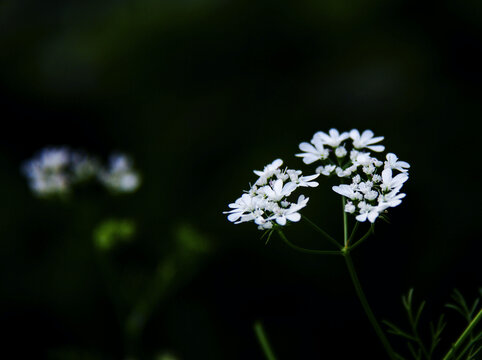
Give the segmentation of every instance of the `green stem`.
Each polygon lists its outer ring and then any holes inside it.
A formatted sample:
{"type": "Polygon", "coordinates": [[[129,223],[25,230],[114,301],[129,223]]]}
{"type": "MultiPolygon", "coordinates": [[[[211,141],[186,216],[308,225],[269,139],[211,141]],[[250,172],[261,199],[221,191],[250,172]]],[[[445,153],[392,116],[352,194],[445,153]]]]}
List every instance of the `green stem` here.
{"type": "Polygon", "coordinates": [[[350,245],[357,230],[359,225],[359,223],[360,222],[356,221],[351,233],[347,241],[347,244],[350,245]]]}
{"type": "Polygon", "coordinates": [[[317,225],[308,218],[306,216],[302,215],[302,218],[308,222],[315,230],[319,232],[337,247],[340,249],[342,248],[338,241],[337,241],[331,236],[317,225]]]}
{"type": "Polygon", "coordinates": [[[446,360],[449,359],[455,354],[458,349],[473,330],[477,324],[482,318],[482,309],[480,309],[480,310],[464,331],[460,336],[452,347],[442,360],[446,360]]]}
{"type": "Polygon", "coordinates": [[[344,245],[345,249],[347,248],[348,244],[348,232],[347,219],[347,215],[345,209],[346,202],[345,197],[342,197],[342,205],[343,217],[344,235],[344,245]]]}
{"type": "Polygon", "coordinates": [[[316,250],[308,249],[300,247],[290,242],[286,237],[282,231],[283,230],[278,230],[279,235],[288,246],[300,252],[312,254],[329,255],[340,255],[342,251],[334,251],[316,250]]]}
{"type": "Polygon", "coordinates": [[[353,249],[357,247],[358,246],[370,236],[373,232],[374,224],[371,224],[370,228],[369,229],[365,235],[351,246],[350,249],[353,249]]]}
{"type": "Polygon", "coordinates": [[[375,331],[383,345],[389,356],[391,360],[396,360],[397,358],[388,340],[383,332],[374,315],[368,303],[363,291],[352,261],[350,256],[349,251],[344,253],[344,257],[348,268],[349,273],[351,278],[357,294],[362,305],[375,331]]]}
{"type": "Polygon", "coordinates": [[[267,360],[276,360],[276,358],[271,348],[263,328],[262,325],[260,321],[256,321],[254,324],[254,330],[258,340],[265,355],[267,360]]]}

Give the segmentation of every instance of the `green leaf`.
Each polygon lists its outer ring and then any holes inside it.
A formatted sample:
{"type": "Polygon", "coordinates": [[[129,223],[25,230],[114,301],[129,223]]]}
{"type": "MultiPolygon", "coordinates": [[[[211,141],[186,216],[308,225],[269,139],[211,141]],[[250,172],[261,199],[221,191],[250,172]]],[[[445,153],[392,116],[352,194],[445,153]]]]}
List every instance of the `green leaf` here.
{"type": "Polygon", "coordinates": [[[419,307],[417,313],[415,317],[414,324],[415,329],[418,325],[419,320],[422,312],[426,303],[427,302],[423,301],[422,302],[419,307]]]}
{"type": "Polygon", "coordinates": [[[397,335],[401,337],[403,337],[412,341],[416,341],[416,339],[415,338],[392,323],[386,320],[382,320],[382,324],[383,323],[389,327],[389,328],[387,331],[392,334],[397,335]]]}
{"type": "Polygon", "coordinates": [[[412,288],[410,289],[409,290],[407,296],[402,296],[402,302],[404,307],[407,311],[411,313],[412,298],[414,289],[412,288]]]}

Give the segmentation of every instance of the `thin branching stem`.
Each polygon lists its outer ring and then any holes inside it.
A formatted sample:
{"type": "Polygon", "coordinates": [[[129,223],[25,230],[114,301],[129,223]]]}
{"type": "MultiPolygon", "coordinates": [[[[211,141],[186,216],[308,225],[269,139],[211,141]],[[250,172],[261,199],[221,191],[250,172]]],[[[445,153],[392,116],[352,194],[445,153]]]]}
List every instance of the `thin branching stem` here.
{"type": "Polygon", "coordinates": [[[356,221],[351,233],[347,241],[348,246],[350,246],[351,243],[359,226],[359,222],[357,221],[356,221]]]}
{"type": "Polygon", "coordinates": [[[352,249],[356,248],[358,246],[368,238],[373,232],[374,224],[371,224],[370,228],[369,229],[362,238],[361,238],[352,245],[351,248],[352,249]]]}
{"type": "Polygon", "coordinates": [[[308,218],[306,216],[302,215],[302,218],[308,222],[314,229],[320,233],[327,239],[332,243],[338,248],[341,249],[342,247],[338,241],[337,241],[325,231],[308,218]]]}
{"type": "Polygon", "coordinates": [[[310,254],[327,255],[342,255],[341,251],[335,250],[336,251],[328,250],[318,250],[308,249],[301,247],[298,246],[289,241],[282,231],[283,230],[278,230],[278,232],[283,241],[290,247],[295,250],[301,252],[310,254]]]}
{"type": "Polygon", "coordinates": [[[344,237],[344,247],[347,248],[348,246],[348,226],[347,215],[345,209],[346,201],[344,196],[342,196],[342,203],[343,219],[344,237]]]}

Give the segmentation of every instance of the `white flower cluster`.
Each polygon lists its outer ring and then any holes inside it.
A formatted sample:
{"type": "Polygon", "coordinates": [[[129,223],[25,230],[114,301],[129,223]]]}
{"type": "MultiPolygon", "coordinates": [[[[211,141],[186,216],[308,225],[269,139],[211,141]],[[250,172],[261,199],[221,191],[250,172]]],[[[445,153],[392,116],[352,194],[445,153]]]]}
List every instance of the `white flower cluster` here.
{"type": "Polygon", "coordinates": [[[29,185],[32,191],[37,195],[43,197],[47,197],[55,195],[63,195],[70,192],[72,185],[89,180],[93,178],[97,178],[105,186],[109,189],[118,192],[131,192],[136,190],[140,184],[140,175],[133,169],[131,161],[124,155],[116,155],[111,157],[110,168],[104,169],[95,158],[77,151],[73,151],[66,147],[59,147],[57,148],[46,148],[40,151],[33,159],[29,160],[23,165],[22,169],[29,181],[29,185]]]}
{"type": "Polygon", "coordinates": [[[99,179],[106,187],[115,192],[134,192],[140,185],[140,177],[138,173],[133,170],[132,160],[125,155],[121,154],[115,154],[110,157],[109,166],[108,170],[101,170],[99,173],[99,179]]]}
{"type": "Polygon", "coordinates": [[[233,203],[228,205],[231,210],[223,213],[228,214],[228,220],[237,224],[244,222],[253,221],[257,224],[259,230],[271,229],[275,223],[282,226],[286,225],[287,221],[296,222],[300,220],[301,216],[298,211],[306,206],[309,199],[302,195],[298,197],[297,202],[289,202],[288,197],[299,187],[315,187],[319,184],[314,181],[319,175],[302,176],[301,170],[284,169],[283,171],[280,167],[284,162],[280,159],[276,159],[272,163],[265,166],[262,171],[253,171],[259,178],[251,188],[233,203]]]}
{"type": "Polygon", "coordinates": [[[317,173],[327,176],[335,175],[343,180],[349,178],[352,183],[333,186],[333,190],[339,194],[348,198],[345,208],[346,213],[356,214],[356,220],[362,222],[369,220],[372,224],[380,214],[388,208],[398,206],[406,195],[400,192],[403,185],[408,179],[408,170],[410,166],[407,162],[399,161],[396,155],[392,153],[387,153],[385,162],[378,159],[365,150],[366,149],[376,152],[382,152],[386,148],[382,145],[374,145],[383,140],[383,137],[374,137],[372,130],[365,130],[361,135],[358,130],[354,129],[349,132],[340,133],[335,129],[331,129],[328,134],[320,131],[315,134],[310,143],[303,142],[298,147],[304,152],[296,155],[303,158],[304,163],[309,164],[319,161],[323,164],[316,169],[317,173]],[[399,172],[394,177],[393,170],[399,172]]]}

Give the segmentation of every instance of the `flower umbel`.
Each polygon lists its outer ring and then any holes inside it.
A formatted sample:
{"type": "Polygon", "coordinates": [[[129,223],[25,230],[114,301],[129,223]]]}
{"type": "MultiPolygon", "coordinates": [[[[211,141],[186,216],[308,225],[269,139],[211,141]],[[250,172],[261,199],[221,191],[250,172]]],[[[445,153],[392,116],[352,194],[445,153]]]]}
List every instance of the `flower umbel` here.
{"type": "Polygon", "coordinates": [[[29,160],[22,166],[22,170],[28,179],[31,190],[39,197],[45,197],[64,196],[70,193],[74,185],[96,178],[98,178],[104,186],[113,191],[119,193],[126,193],[135,191],[140,185],[140,175],[134,169],[131,161],[126,155],[120,154],[111,156],[109,169],[103,169],[96,158],[81,152],[72,150],[66,147],[58,147],[56,148],[46,148],[42,150],[33,158],[29,160]]]}
{"type": "Polygon", "coordinates": [[[283,226],[290,222],[298,222],[302,216],[298,212],[307,205],[309,199],[302,195],[300,195],[295,203],[289,200],[290,195],[299,187],[315,187],[319,185],[315,180],[319,175],[302,176],[301,170],[283,169],[279,169],[283,162],[280,158],[276,160],[264,167],[263,171],[253,171],[259,177],[253,186],[234,202],[228,205],[231,210],[222,213],[228,214],[228,220],[237,224],[245,222],[252,221],[258,225],[258,229],[263,230],[270,229],[276,224],[283,226]]]}
{"type": "Polygon", "coordinates": [[[356,129],[341,134],[335,129],[330,129],[329,135],[323,132],[316,132],[311,142],[316,145],[316,149],[325,149],[324,157],[315,154],[314,147],[306,143],[302,143],[298,146],[304,153],[295,155],[301,157],[307,165],[318,161],[322,163],[317,167],[316,172],[329,177],[334,174],[341,179],[351,179],[351,184],[343,183],[332,188],[337,193],[349,199],[345,207],[345,212],[356,215],[356,220],[362,222],[367,220],[373,223],[381,213],[390,207],[394,207],[399,205],[406,194],[400,192],[403,185],[408,179],[408,170],[410,166],[407,162],[399,160],[395,154],[389,152],[383,162],[364,150],[366,149],[381,153],[386,148],[382,145],[374,145],[383,140],[383,137],[374,137],[374,133],[370,130],[366,130],[361,133],[356,129]]]}

